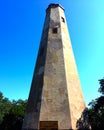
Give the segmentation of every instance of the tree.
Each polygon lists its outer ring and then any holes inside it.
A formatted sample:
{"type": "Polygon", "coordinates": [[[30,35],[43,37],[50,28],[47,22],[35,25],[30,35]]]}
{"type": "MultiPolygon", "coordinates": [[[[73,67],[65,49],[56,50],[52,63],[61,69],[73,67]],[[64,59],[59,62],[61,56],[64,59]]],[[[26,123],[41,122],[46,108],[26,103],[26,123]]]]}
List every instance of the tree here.
{"type": "Polygon", "coordinates": [[[5,114],[9,114],[8,113],[11,107],[11,101],[7,98],[4,97],[1,91],[0,93],[0,123],[1,123],[5,114]]]}
{"type": "Polygon", "coordinates": [[[99,81],[100,87],[98,91],[102,94],[101,96],[90,103],[89,104],[90,108],[89,109],[89,115],[90,113],[89,119],[91,123],[92,129],[96,130],[99,129],[104,129],[104,78],[100,80],[99,81]]]}
{"type": "Polygon", "coordinates": [[[84,126],[85,127],[89,129],[90,129],[89,125],[90,127],[91,125],[91,129],[94,130],[104,129],[104,78],[100,80],[99,81],[100,87],[98,91],[102,94],[102,95],[94,100],[92,100],[89,104],[90,107],[86,109],[86,114],[82,113],[82,114],[81,118],[77,121],[77,128],[80,129],[81,129],[83,125],[84,125],[84,126]],[[87,125],[86,125],[83,124],[86,124],[85,121],[86,123],[87,121],[87,125]]]}
{"type": "Polygon", "coordinates": [[[100,80],[99,79],[100,87],[98,91],[104,95],[104,78],[100,80]]]}
{"type": "Polygon", "coordinates": [[[22,126],[24,116],[27,103],[27,100],[23,100],[19,99],[18,101],[12,100],[14,101],[9,101],[9,100],[8,98],[4,98],[2,93],[0,93],[0,118],[1,116],[0,120],[1,118],[0,126],[0,130],[20,130],[22,126]]]}

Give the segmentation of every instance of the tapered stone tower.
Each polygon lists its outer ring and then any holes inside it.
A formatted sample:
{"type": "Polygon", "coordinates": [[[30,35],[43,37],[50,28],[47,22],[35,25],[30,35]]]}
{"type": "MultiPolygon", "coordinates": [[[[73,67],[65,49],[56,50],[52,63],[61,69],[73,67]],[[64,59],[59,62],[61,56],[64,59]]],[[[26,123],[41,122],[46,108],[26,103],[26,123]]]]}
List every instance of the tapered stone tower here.
{"type": "Polygon", "coordinates": [[[43,31],[39,50],[35,69],[31,86],[30,95],[29,94],[28,104],[22,130],[38,130],[36,129],[45,130],[54,130],[58,129],[62,130],[76,129],[76,122],[80,117],[81,114],[85,107],[84,101],[83,99],[82,92],[79,79],[75,61],[69,36],[63,7],[62,7],[58,4],[50,4],[47,9],[46,12],[46,16],[43,31]]]}

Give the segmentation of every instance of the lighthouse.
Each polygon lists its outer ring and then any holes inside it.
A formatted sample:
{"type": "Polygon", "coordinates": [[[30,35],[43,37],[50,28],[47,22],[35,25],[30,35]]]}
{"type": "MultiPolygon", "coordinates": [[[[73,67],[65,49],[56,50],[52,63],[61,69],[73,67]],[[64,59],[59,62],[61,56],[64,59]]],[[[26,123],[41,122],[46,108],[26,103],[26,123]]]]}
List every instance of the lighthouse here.
{"type": "Polygon", "coordinates": [[[85,108],[85,105],[79,78],[77,69],[74,56],[70,38],[69,33],[67,26],[67,23],[64,12],[64,8],[61,5],[57,4],[50,4],[46,10],[46,15],[43,30],[39,49],[35,68],[28,100],[28,103],[24,120],[22,130],[68,130],[72,129],[75,130],[76,128],[76,123],[85,108]]]}

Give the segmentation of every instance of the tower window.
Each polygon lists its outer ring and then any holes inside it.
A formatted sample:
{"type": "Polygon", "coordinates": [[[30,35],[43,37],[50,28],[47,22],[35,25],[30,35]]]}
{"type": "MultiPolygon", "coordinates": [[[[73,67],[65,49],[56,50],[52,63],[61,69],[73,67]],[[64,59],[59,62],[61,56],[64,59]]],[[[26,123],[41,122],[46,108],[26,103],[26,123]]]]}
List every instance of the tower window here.
{"type": "Polygon", "coordinates": [[[56,34],[58,32],[57,28],[53,28],[52,31],[52,33],[56,34]]]}
{"type": "Polygon", "coordinates": [[[65,22],[65,20],[62,16],[61,18],[62,22],[66,23],[65,22]]]}

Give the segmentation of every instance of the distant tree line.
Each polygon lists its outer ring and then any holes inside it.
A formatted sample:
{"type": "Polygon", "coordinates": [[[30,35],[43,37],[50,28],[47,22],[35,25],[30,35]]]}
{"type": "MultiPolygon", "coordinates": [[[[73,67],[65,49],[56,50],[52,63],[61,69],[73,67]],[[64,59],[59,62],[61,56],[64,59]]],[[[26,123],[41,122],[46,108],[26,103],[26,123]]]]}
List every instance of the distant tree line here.
{"type": "Polygon", "coordinates": [[[0,130],[21,130],[22,125],[24,117],[26,107],[27,103],[27,100],[20,100],[22,99],[15,101],[16,100],[11,101],[7,98],[3,96],[2,92],[0,92],[0,130]]]}
{"type": "MultiPolygon", "coordinates": [[[[3,96],[2,92],[0,92],[0,130],[21,130],[24,117],[27,104],[27,100],[20,100],[22,99],[15,101],[16,100],[11,101],[7,98],[3,96]]],[[[100,80],[99,81],[100,87],[98,91],[101,93],[101,96],[93,100],[89,103],[89,108],[86,108],[83,112],[81,117],[77,122],[77,129],[82,130],[90,130],[88,129],[97,130],[103,130],[104,128],[104,78],[100,80]]]]}

